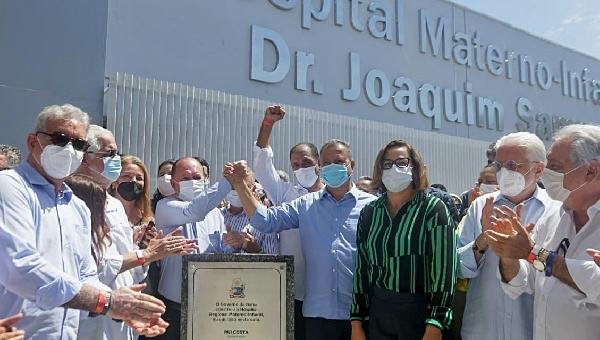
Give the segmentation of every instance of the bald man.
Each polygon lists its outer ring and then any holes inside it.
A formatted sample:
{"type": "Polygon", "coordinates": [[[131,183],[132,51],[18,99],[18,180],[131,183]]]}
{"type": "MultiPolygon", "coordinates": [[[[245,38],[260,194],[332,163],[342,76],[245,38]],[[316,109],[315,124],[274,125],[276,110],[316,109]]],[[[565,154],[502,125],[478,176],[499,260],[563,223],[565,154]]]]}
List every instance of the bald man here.
{"type": "MultiPolygon", "coordinates": [[[[227,180],[220,180],[210,187],[205,186],[208,179],[207,168],[201,164],[198,159],[191,157],[184,157],[176,161],[173,167],[171,183],[175,193],[160,200],[157,204],[155,218],[157,227],[166,234],[171,232],[177,228],[182,226],[182,236],[197,241],[198,248],[197,253],[227,253],[230,248],[224,246],[223,240],[226,229],[223,216],[217,206],[233,188],[227,180]]],[[[166,339],[180,339],[181,291],[182,259],[179,255],[161,260],[161,274],[158,291],[164,298],[166,309],[164,317],[171,326],[161,338],[166,339]]]]}

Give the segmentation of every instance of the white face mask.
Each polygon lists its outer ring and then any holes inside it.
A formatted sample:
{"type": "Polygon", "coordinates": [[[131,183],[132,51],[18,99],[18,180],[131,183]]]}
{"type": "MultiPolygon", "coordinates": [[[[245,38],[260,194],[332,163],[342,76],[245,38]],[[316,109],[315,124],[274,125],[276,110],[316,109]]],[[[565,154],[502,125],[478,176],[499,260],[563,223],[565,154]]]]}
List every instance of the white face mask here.
{"type": "Polygon", "coordinates": [[[497,178],[502,195],[509,197],[513,197],[517,196],[524,191],[526,186],[525,179],[524,175],[519,172],[509,170],[503,167],[497,174],[497,178]]]}
{"type": "Polygon", "coordinates": [[[164,196],[169,196],[176,192],[175,191],[172,186],[170,180],[171,182],[171,175],[166,174],[157,178],[157,188],[160,193],[164,196]]]}
{"type": "Polygon", "coordinates": [[[240,199],[238,194],[237,191],[233,190],[228,193],[226,197],[227,201],[229,201],[230,205],[236,207],[243,207],[243,206],[240,199]]]}
{"type": "Polygon", "coordinates": [[[479,188],[482,193],[485,194],[491,193],[496,191],[499,189],[499,185],[489,184],[481,183],[483,184],[480,184],[479,188]]]}
{"type": "Polygon", "coordinates": [[[197,197],[200,193],[206,189],[207,184],[207,180],[189,180],[185,181],[181,181],[179,184],[180,189],[179,198],[185,201],[190,201],[197,197]]]}
{"type": "Polygon", "coordinates": [[[316,166],[311,166],[313,167],[301,168],[299,169],[294,171],[294,174],[298,182],[302,187],[306,188],[310,188],[315,184],[318,179],[318,175],[316,173],[316,166]]]}
{"type": "Polygon", "coordinates": [[[545,168],[542,177],[542,181],[547,192],[550,197],[555,200],[563,202],[569,197],[571,193],[579,189],[584,186],[588,182],[585,182],[574,190],[569,190],[564,187],[563,182],[565,176],[573,171],[577,170],[580,167],[577,167],[564,174],[545,168]]]}
{"type": "Polygon", "coordinates": [[[411,184],[413,180],[412,175],[412,167],[398,167],[394,164],[391,169],[383,170],[382,177],[382,182],[386,188],[390,192],[400,192],[404,190],[411,184]]]}
{"type": "Polygon", "coordinates": [[[75,150],[70,142],[63,147],[51,144],[44,147],[41,155],[40,162],[45,172],[51,177],[55,179],[62,179],[69,176],[77,170],[81,164],[84,155],[83,151],[75,150]]]}

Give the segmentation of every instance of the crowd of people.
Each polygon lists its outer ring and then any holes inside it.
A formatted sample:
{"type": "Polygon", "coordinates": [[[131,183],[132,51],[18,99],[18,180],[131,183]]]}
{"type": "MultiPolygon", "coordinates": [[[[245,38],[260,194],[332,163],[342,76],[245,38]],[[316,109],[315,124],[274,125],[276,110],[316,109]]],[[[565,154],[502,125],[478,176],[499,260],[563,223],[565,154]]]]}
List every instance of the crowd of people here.
{"type": "Polygon", "coordinates": [[[282,146],[269,144],[271,133],[286,114],[282,106],[267,107],[255,141],[253,161],[233,160],[217,171],[198,155],[182,155],[177,159],[164,160],[153,175],[138,156],[122,155],[111,131],[89,123],[88,115],[74,105],[49,105],[39,113],[33,129],[26,137],[27,154],[22,161],[19,149],[0,144],[0,339],[93,339],[180,338],[182,255],[197,253],[249,253],[294,255],[295,340],[467,339],[597,339],[600,335],[600,250],[600,191],[600,127],[587,124],[570,125],[559,130],[548,150],[536,135],[526,132],[509,133],[490,146],[475,185],[459,195],[448,193],[444,185],[429,183],[426,161],[408,140],[390,140],[373,158],[373,173],[358,177],[349,142],[331,138],[319,148],[306,140],[289,149],[289,161],[296,183],[274,165],[273,148],[282,146]],[[156,190],[151,189],[151,176],[155,177],[156,190]]]}

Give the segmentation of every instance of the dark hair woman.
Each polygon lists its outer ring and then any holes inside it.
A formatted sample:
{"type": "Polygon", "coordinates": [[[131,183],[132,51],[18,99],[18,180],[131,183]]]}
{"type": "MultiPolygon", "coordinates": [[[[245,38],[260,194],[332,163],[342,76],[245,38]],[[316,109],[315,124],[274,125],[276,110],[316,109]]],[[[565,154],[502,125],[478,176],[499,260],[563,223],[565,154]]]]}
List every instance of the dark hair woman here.
{"type": "Polygon", "coordinates": [[[351,308],[352,340],[367,339],[361,322],[369,317],[369,340],[396,339],[442,339],[442,329],[448,328],[452,319],[451,307],[455,280],[455,270],[457,261],[454,224],[444,203],[430,194],[424,193],[429,184],[424,163],[418,152],[407,142],[395,139],[380,150],[374,165],[373,180],[374,187],[380,187],[383,194],[378,200],[372,202],[361,211],[357,228],[357,242],[358,254],[354,276],[353,303],[351,308]]]}
{"type": "Polygon", "coordinates": [[[106,191],[101,185],[97,183],[89,176],[78,174],[74,174],[67,178],[66,182],[76,196],[84,201],[91,213],[92,249],[92,254],[97,265],[104,254],[111,241],[109,233],[109,228],[105,222],[105,213],[106,191]]]}

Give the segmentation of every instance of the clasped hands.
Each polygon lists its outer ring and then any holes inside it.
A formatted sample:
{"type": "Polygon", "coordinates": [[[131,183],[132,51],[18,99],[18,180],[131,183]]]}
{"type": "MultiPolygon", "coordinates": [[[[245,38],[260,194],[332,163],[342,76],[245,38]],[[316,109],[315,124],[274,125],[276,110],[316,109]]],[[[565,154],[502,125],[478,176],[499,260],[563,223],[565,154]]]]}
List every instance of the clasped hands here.
{"type": "Polygon", "coordinates": [[[490,199],[483,211],[484,216],[482,217],[483,237],[487,245],[501,258],[514,259],[524,259],[528,257],[535,244],[531,236],[534,225],[532,224],[525,226],[520,222],[523,207],[522,203],[514,210],[506,206],[495,207],[490,209],[492,203],[490,199]]]}
{"type": "Polygon", "coordinates": [[[223,176],[229,181],[233,188],[240,188],[244,186],[248,186],[249,182],[253,180],[252,179],[249,168],[245,160],[239,161],[226,163],[223,172],[223,176]]]}

